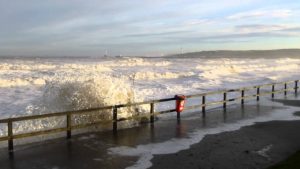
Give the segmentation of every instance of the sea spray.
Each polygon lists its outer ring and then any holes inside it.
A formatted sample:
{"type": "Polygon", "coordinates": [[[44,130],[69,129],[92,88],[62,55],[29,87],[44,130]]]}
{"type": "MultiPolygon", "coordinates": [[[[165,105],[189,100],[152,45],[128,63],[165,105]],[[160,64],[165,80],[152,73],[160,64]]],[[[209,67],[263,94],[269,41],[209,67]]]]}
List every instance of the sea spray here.
{"type": "MultiPolygon", "coordinates": [[[[45,110],[58,112],[59,111],[66,111],[79,110],[99,107],[129,103],[143,101],[143,98],[134,96],[134,91],[133,87],[130,82],[126,79],[119,78],[103,75],[102,76],[98,76],[92,79],[88,78],[89,79],[80,78],[70,81],[65,81],[61,80],[48,82],[45,86],[43,97],[43,105],[45,108],[45,110]]],[[[136,115],[147,111],[147,106],[140,106],[138,107],[128,107],[119,109],[118,114],[118,118],[124,118],[136,115]]],[[[89,114],[93,114],[95,115],[90,117],[90,119],[83,115],[86,122],[94,120],[110,120],[112,117],[112,113],[110,108],[106,110],[97,111],[89,114]]],[[[82,115],[74,121],[81,124],[82,115]]]]}
{"type": "MultiPolygon", "coordinates": [[[[26,110],[26,114],[29,115],[49,113],[60,112],[93,108],[136,102],[143,101],[143,98],[134,96],[134,90],[132,84],[126,79],[119,78],[103,75],[92,78],[85,78],[81,77],[75,78],[74,77],[65,79],[61,77],[55,80],[47,81],[43,89],[43,95],[35,102],[27,106],[26,110]]],[[[52,117],[39,120],[35,120],[15,123],[14,128],[14,133],[22,133],[30,131],[35,131],[49,129],[51,128],[64,127],[66,123],[65,117],[52,117]]],[[[106,110],[92,111],[88,111],[84,114],[74,115],[72,119],[72,124],[75,125],[90,123],[100,121],[112,120],[112,112],[111,108],[106,110]]],[[[145,105],[146,106],[135,106],[122,108],[118,109],[118,118],[125,118],[142,114],[143,113],[149,112],[149,106],[145,105]]],[[[131,127],[139,124],[140,120],[131,120],[120,123],[120,128],[131,127]]],[[[109,122],[109,125],[104,125],[96,130],[104,130],[112,128],[109,122]]],[[[5,133],[2,129],[1,136],[5,133]]]]}

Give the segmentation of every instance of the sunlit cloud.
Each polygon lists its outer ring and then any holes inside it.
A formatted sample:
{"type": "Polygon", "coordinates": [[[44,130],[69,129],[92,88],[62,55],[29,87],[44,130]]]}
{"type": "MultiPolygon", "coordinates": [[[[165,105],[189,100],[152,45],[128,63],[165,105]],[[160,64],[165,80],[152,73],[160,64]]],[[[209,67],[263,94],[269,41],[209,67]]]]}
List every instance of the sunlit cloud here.
{"type": "Polygon", "coordinates": [[[214,23],[214,21],[213,20],[205,19],[193,19],[189,20],[186,20],[183,24],[187,26],[201,25],[205,25],[214,23]]]}
{"type": "Polygon", "coordinates": [[[269,18],[285,18],[291,16],[293,12],[291,11],[293,10],[285,9],[277,9],[275,10],[258,10],[246,12],[243,12],[228,16],[227,19],[237,20],[241,19],[258,18],[264,17],[269,18]]]}
{"type": "Polygon", "coordinates": [[[259,32],[268,32],[277,31],[288,28],[286,25],[273,25],[257,24],[247,24],[245,25],[241,25],[235,26],[235,30],[240,33],[244,33],[259,32]]]}

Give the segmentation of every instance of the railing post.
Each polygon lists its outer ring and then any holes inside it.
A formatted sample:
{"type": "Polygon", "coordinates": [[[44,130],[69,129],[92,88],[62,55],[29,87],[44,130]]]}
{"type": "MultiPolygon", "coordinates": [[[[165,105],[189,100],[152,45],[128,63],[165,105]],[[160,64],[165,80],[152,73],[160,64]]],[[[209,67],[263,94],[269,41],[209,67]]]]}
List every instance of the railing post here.
{"type": "Polygon", "coordinates": [[[13,152],[14,147],[13,140],[13,126],[12,121],[8,121],[7,125],[8,123],[8,138],[9,136],[8,141],[8,149],[10,153],[13,152]]]}
{"type": "Polygon", "coordinates": [[[204,94],[202,97],[202,115],[205,116],[205,113],[206,109],[205,105],[206,99],[205,101],[206,98],[204,94]]]}
{"type": "Polygon", "coordinates": [[[223,108],[226,109],[226,106],[227,94],[228,93],[224,92],[223,97],[223,108]]]}
{"type": "Polygon", "coordinates": [[[113,108],[113,133],[116,134],[117,132],[117,108],[115,105],[113,108]]]}
{"type": "Polygon", "coordinates": [[[241,104],[244,105],[244,89],[242,89],[241,92],[241,104]]]}
{"type": "Polygon", "coordinates": [[[150,103],[150,123],[154,123],[154,103],[150,103]]]}
{"type": "Polygon", "coordinates": [[[67,139],[70,139],[71,137],[71,128],[72,130],[71,121],[71,114],[68,113],[67,116],[67,121],[66,119],[67,123],[67,139]]]}
{"type": "Polygon", "coordinates": [[[272,95],[271,93],[272,100],[274,98],[275,86],[273,83],[272,88],[272,95]]]}
{"type": "Polygon", "coordinates": [[[177,121],[180,120],[180,112],[177,112],[177,121]]]}
{"type": "Polygon", "coordinates": [[[296,80],[295,83],[295,94],[297,94],[298,84],[298,80],[296,80]]]}
{"type": "Polygon", "coordinates": [[[287,83],[284,83],[284,95],[287,95],[287,83]]]}
{"type": "Polygon", "coordinates": [[[260,88],[258,85],[257,88],[256,100],[259,101],[260,88]]]}

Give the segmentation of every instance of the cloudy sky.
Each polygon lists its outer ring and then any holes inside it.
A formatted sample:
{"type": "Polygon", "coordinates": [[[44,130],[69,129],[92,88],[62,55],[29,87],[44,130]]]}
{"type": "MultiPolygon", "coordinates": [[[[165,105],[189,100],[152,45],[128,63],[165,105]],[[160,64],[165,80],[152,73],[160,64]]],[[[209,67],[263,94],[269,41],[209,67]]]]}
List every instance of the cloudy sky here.
{"type": "Polygon", "coordinates": [[[110,55],[158,55],[174,53],[199,51],[204,50],[228,49],[235,50],[291,48],[300,48],[300,3],[296,0],[21,0],[0,0],[0,55],[33,55],[56,56],[68,55],[81,56],[102,56],[107,50],[110,55]]]}

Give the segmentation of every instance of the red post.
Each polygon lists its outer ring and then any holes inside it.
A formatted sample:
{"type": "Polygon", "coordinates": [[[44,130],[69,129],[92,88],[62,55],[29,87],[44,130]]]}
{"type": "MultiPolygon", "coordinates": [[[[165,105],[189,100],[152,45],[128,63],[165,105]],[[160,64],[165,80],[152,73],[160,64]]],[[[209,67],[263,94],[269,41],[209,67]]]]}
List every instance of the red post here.
{"type": "Polygon", "coordinates": [[[186,96],[182,95],[175,95],[176,103],[176,108],[177,116],[178,120],[180,118],[180,114],[184,109],[185,102],[186,96]]]}

